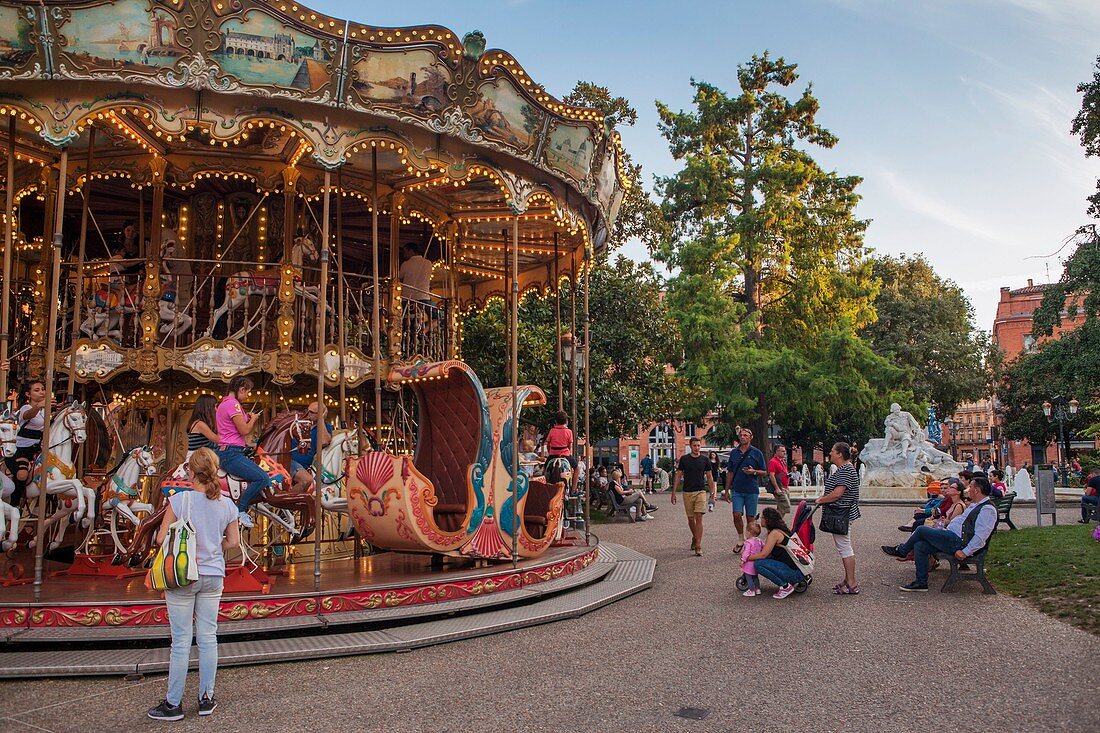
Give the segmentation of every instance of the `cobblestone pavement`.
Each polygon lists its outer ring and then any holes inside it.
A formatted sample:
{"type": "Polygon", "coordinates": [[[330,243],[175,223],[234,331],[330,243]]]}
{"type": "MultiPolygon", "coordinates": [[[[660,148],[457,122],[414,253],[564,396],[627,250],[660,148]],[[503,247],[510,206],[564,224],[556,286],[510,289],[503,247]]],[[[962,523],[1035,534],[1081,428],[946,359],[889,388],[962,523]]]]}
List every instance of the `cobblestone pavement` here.
{"type": "MultiPolygon", "coordinates": [[[[706,517],[705,557],[694,557],[681,508],[658,496],[659,513],[653,522],[629,524],[623,520],[594,527],[603,540],[625,544],[659,559],[653,588],[579,619],[404,653],[222,670],[218,677],[219,708],[211,719],[197,719],[193,699],[184,700],[189,719],[173,725],[175,730],[264,731],[770,731],[795,728],[817,731],[1087,731],[1100,729],[1100,640],[1047,617],[1022,602],[1003,595],[983,596],[972,582],[955,595],[900,593],[895,586],[910,579],[913,569],[881,554],[878,545],[899,539],[905,507],[868,506],[853,531],[863,592],[857,597],[833,596],[828,590],[843,574],[828,537],[819,545],[817,581],[807,594],[777,601],[766,595],[746,600],[734,591],[733,531],[727,503],[706,517]],[[674,716],[681,707],[705,708],[709,715],[699,722],[674,716]]],[[[151,730],[163,724],[145,719],[144,711],[165,693],[163,675],[133,684],[109,678],[0,683],[0,729],[7,733],[151,730]]],[[[1019,518],[1033,524],[1033,515],[1024,507],[1019,518]]]]}

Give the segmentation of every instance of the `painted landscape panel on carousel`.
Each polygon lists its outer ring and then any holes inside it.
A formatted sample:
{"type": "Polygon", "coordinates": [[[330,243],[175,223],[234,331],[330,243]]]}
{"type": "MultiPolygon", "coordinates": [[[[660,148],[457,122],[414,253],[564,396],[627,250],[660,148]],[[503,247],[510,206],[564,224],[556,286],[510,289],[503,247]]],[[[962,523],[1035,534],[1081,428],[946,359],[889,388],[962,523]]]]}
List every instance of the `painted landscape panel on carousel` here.
{"type": "Polygon", "coordinates": [[[251,11],[243,20],[233,18],[220,27],[221,44],[214,54],[223,72],[231,74],[244,84],[293,88],[308,92],[317,91],[331,80],[328,68],[331,57],[324,42],[299,32],[267,15],[251,11]]]}
{"type": "Polygon", "coordinates": [[[0,67],[22,67],[37,50],[30,40],[31,26],[20,14],[17,8],[0,6],[0,67]]]}
{"type": "Polygon", "coordinates": [[[351,86],[361,99],[376,106],[393,108],[424,116],[442,111],[447,103],[447,89],[452,80],[451,72],[432,51],[425,49],[399,52],[366,52],[354,65],[355,74],[351,86]]]}
{"type": "Polygon", "coordinates": [[[531,146],[539,129],[539,113],[514,86],[502,79],[484,84],[480,89],[481,95],[476,104],[467,110],[476,127],[480,129],[486,137],[500,141],[524,151],[531,146]]]}
{"type": "Polygon", "coordinates": [[[160,8],[150,10],[147,0],[121,0],[104,5],[72,9],[70,21],[60,30],[66,40],[63,50],[71,60],[88,69],[140,70],[174,65],[177,59],[188,52],[176,39],[177,22],[172,14],[160,8]]]}
{"type": "Polygon", "coordinates": [[[584,180],[587,176],[591,166],[594,144],[591,132],[588,128],[560,124],[551,131],[546,149],[546,159],[549,166],[579,180],[584,180]]]}

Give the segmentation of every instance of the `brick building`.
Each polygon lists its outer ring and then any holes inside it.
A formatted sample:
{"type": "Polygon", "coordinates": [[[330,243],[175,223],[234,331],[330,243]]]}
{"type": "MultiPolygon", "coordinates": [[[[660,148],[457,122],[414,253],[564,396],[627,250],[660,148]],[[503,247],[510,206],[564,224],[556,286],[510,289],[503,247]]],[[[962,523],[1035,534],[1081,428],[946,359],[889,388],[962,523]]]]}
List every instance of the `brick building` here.
{"type": "MultiPolygon", "coordinates": [[[[1002,286],[992,333],[993,339],[1005,354],[1006,362],[1010,362],[1022,353],[1034,351],[1042,341],[1058,338],[1061,334],[1079,327],[1084,321],[1084,316],[1079,314],[1071,319],[1064,310],[1062,324],[1050,337],[1036,337],[1033,333],[1033,319],[1035,310],[1040,304],[1048,286],[1044,284],[1035,285],[1032,279],[1028,279],[1026,287],[1014,289],[1002,286]]],[[[1035,465],[1041,463],[1054,463],[1058,461],[1058,447],[1052,443],[1044,448],[1033,446],[1026,440],[1012,440],[999,447],[1006,463],[1018,468],[1026,462],[1035,465]]],[[[969,405],[963,405],[955,415],[965,417],[977,411],[969,405]]],[[[1097,445],[1091,441],[1076,441],[1070,444],[1078,448],[1089,449],[1097,445]]]]}

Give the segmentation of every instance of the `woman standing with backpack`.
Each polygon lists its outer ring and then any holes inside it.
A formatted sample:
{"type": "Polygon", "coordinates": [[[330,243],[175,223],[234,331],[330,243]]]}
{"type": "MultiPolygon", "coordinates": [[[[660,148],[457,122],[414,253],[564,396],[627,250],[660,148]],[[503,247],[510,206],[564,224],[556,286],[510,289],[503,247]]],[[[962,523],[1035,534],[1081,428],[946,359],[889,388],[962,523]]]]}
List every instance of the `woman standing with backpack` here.
{"type": "Polygon", "coordinates": [[[194,487],[193,491],[181,491],[171,497],[156,540],[161,544],[178,517],[184,517],[194,529],[194,544],[190,551],[190,560],[198,565],[198,580],[177,588],[170,588],[164,592],[172,636],[167,695],[164,701],[148,711],[148,717],[158,720],[173,721],[184,718],[182,704],[193,632],[199,649],[198,715],[209,716],[217,706],[214,689],[218,658],[216,632],[225,573],[225,551],[239,547],[240,537],[236,509],[230,500],[222,497],[217,456],[209,448],[199,447],[188,460],[188,470],[194,487]]]}

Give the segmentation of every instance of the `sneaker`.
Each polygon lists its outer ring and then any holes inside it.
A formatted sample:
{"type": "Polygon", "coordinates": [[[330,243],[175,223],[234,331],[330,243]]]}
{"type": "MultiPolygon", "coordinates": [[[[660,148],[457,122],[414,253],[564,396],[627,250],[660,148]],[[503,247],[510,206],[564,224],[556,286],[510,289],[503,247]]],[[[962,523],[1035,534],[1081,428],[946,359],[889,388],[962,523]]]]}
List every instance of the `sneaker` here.
{"type": "Polygon", "coordinates": [[[245,512],[241,511],[238,515],[238,520],[241,526],[247,528],[254,528],[254,523],[250,516],[245,512]]]}
{"type": "Polygon", "coordinates": [[[900,590],[908,592],[927,592],[928,588],[927,584],[920,584],[914,581],[906,585],[899,586],[900,590]]]}
{"type": "Polygon", "coordinates": [[[658,511],[660,507],[659,507],[655,505],[649,505],[645,508],[647,508],[647,512],[651,512],[658,511]]]}
{"type": "Polygon", "coordinates": [[[210,696],[204,696],[198,700],[198,704],[199,716],[206,716],[211,715],[217,706],[217,702],[216,699],[210,696]]]}
{"type": "Polygon", "coordinates": [[[749,588],[741,594],[745,597],[754,597],[759,594],[759,591],[749,588]]]}
{"type": "Polygon", "coordinates": [[[881,546],[881,550],[886,554],[893,557],[898,558],[905,558],[906,555],[900,551],[898,546],[887,546],[883,545],[885,546],[881,546]]]}
{"type": "Polygon", "coordinates": [[[708,502],[708,509],[709,513],[714,511],[715,504],[712,502],[708,502]]]}
{"type": "Polygon", "coordinates": [[[783,599],[791,595],[795,590],[795,585],[790,584],[780,588],[773,596],[773,598],[778,599],[783,599]]]}
{"type": "Polygon", "coordinates": [[[640,522],[644,522],[645,520],[646,522],[649,517],[648,515],[641,515],[636,517],[635,521],[640,522]]]}
{"type": "Polygon", "coordinates": [[[148,717],[156,720],[169,721],[177,721],[184,718],[184,713],[181,705],[171,705],[167,700],[163,700],[159,705],[148,710],[148,717]]]}
{"type": "Polygon", "coordinates": [[[653,515],[649,513],[647,513],[641,518],[644,520],[650,520],[654,519],[653,515]]]}
{"type": "Polygon", "coordinates": [[[914,532],[915,528],[911,525],[901,525],[897,527],[899,531],[910,533],[914,532]]]}

